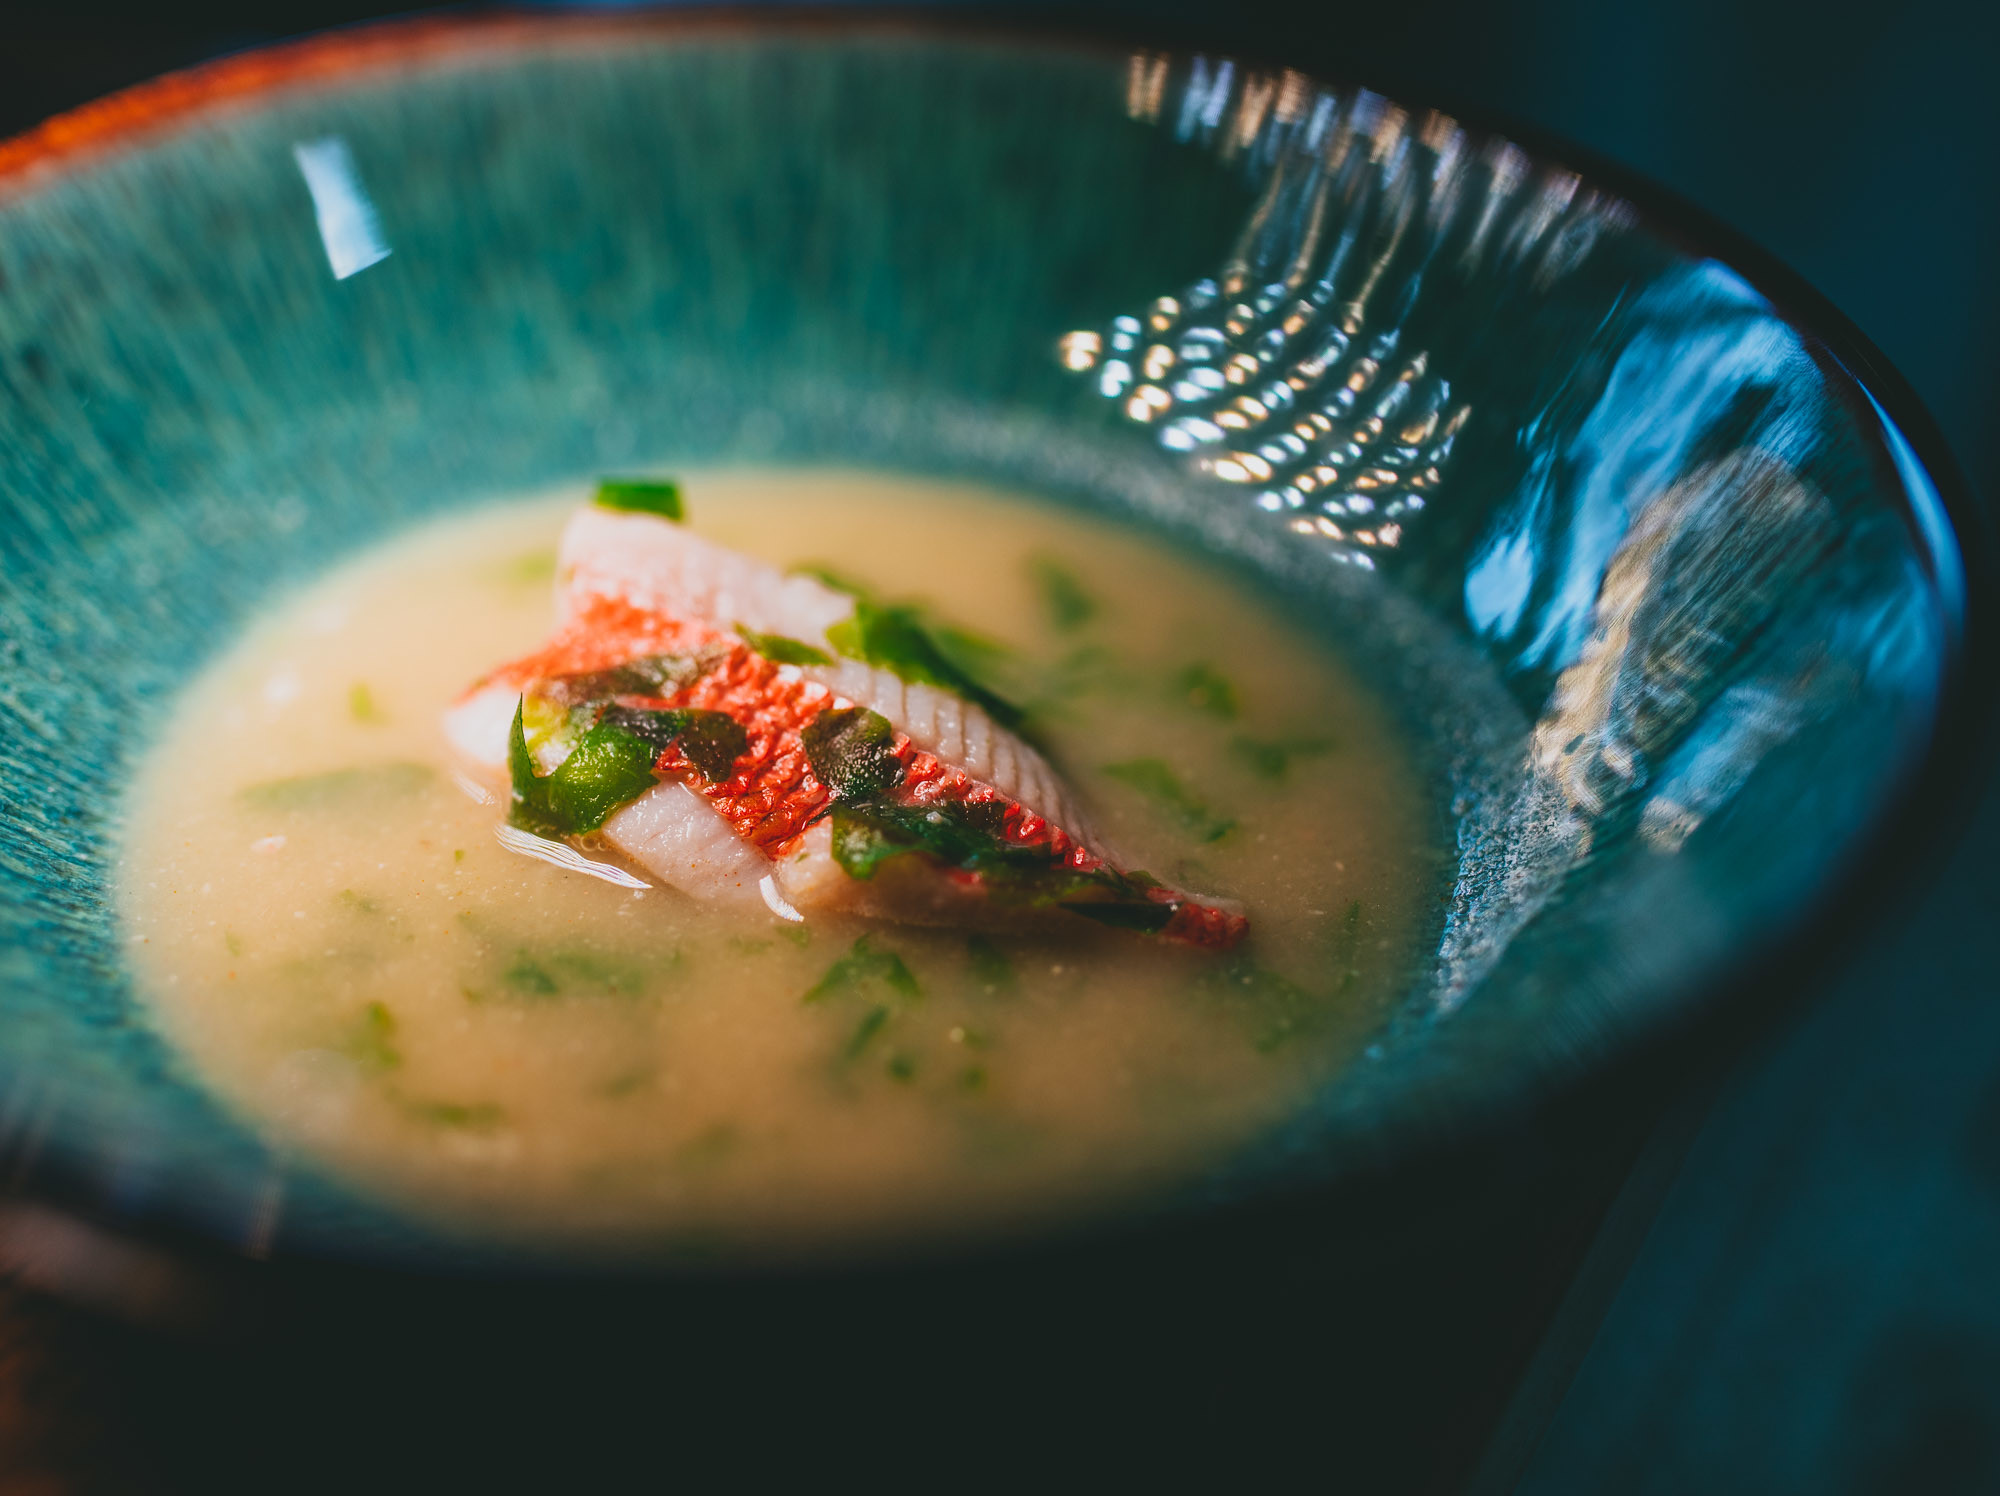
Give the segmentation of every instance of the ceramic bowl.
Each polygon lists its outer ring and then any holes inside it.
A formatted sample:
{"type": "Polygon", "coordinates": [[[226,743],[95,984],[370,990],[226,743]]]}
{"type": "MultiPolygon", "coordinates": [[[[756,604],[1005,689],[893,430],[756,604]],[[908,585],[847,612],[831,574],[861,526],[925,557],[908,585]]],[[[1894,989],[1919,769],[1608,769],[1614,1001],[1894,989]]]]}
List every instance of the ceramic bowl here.
{"type": "Polygon", "coordinates": [[[672,14],[410,22],[237,57],[140,88],[0,147],[0,756],[0,1127],[15,1178],[119,1224],[181,1231],[237,1251],[375,1257],[474,1252],[269,1149],[184,1072],[136,1007],[111,900],[121,789],[177,690],[274,596],[403,525],[488,498],[641,465],[834,462],[983,478],[1143,525],[1251,575],[1354,658],[1404,717],[1453,853],[1426,958],[1361,1058],[1288,1124],[1161,1205],[1202,1216],[1278,1191],[1321,1190],[1464,1135],[1658,1045],[1694,1016],[1740,1010],[1835,917],[1852,918],[1939,818],[1984,629],[1983,556],[1928,424],[1861,339],[1792,279],[1711,226],[1559,148],[1528,148],[1432,110],[1248,63],[822,17],[768,26],[672,14]]]}

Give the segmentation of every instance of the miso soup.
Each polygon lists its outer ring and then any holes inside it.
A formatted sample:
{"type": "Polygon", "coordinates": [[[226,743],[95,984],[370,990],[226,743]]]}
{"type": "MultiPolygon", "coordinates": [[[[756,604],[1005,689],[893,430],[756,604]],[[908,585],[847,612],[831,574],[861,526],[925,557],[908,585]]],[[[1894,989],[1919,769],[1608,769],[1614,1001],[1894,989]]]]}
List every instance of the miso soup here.
{"type": "MultiPolygon", "coordinates": [[[[693,474],[683,485],[691,534],[778,568],[812,567],[920,622],[985,689],[1013,704],[1067,797],[1147,887],[1187,889],[1242,918],[1227,949],[1175,942],[1093,917],[1022,924],[693,896],[584,838],[568,865],[508,824],[509,786],[468,766],[440,724],[469,686],[550,634],[558,531],[589,490],[465,512],[389,541],[281,602],[186,691],[134,788],[119,877],[133,965],[153,1019],[198,1080],[281,1154],[438,1226],[548,1245],[641,1249],[685,1242],[752,1257],[983,1230],[1107,1205],[1199,1178],[1333,1079],[1406,982],[1439,887],[1423,791],[1385,713],[1326,646],[1230,576],[1132,529],[974,487],[862,473],[693,474]]],[[[738,630],[776,659],[795,650],[738,630]]]]}

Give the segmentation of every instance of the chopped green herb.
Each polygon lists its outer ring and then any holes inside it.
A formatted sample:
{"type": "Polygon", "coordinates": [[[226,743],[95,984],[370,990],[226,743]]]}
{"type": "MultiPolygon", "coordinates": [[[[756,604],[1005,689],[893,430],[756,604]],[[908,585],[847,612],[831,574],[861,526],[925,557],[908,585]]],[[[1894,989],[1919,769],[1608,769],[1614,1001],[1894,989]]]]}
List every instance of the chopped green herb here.
{"type": "Polygon", "coordinates": [[[549,813],[566,832],[574,834],[596,830],[614,810],[652,787],[656,781],[655,766],[660,750],[651,742],[620,725],[601,724],[586,732],[563,763],[543,781],[549,813]]]}
{"type": "Polygon", "coordinates": [[[379,1073],[399,1068],[401,1057],[395,1045],[396,1023],[390,1010],[378,1000],[366,1005],[361,1018],[343,1048],[344,1052],[364,1070],[379,1073]]]}
{"type": "Polygon", "coordinates": [[[698,1169],[712,1167],[722,1162],[737,1151],[741,1142],[741,1135],[736,1127],[726,1121],[712,1125],[683,1143],[675,1150],[674,1159],[679,1166],[698,1169]]]}
{"type": "Polygon", "coordinates": [[[597,725],[629,732],[659,753],[677,741],[683,754],[713,783],[729,778],[735,762],[749,750],[748,734],[743,726],[725,712],[705,709],[678,709],[651,711],[614,705],[606,708],[597,725]]]}
{"type": "Polygon", "coordinates": [[[975,981],[988,993],[1012,992],[1017,984],[1017,977],[1012,964],[1005,952],[989,937],[975,934],[968,938],[967,949],[971,972],[975,981]]]}
{"type": "Polygon", "coordinates": [[[651,1069],[636,1069],[614,1077],[600,1086],[598,1094],[607,1099],[622,1099],[647,1088],[654,1078],[651,1069]]]}
{"type": "Polygon", "coordinates": [[[828,566],[818,563],[807,563],[791,568],[792,574],[807,576],[836,591],[857,597],[867,597],[873,594],[872,588],[828,566]]]}
{"type": "Polygon", "coordinates": [[[802,924],[787,924],[780,927],[778,931],[779,936],[802,950],[811,944],[812,934],[809,926],[802,924]]]}
{"type": "Polygon", "coordinates": [[[1130,929],[1157,931],[1170,920],[1177,905],[1148,898],[1158,881],[1143,872],[1122,873],[1106,865],[1085,873],[1052,856],[1047,846],[1014,842],[1005,835],[1005,806],[997,801],[981,803],[946,802],[928,806],[909,806],[877,800],[836,807],[832,815],[832,856],[848,875],[866,881],[891,859],[912,854],[925,856],[943,866],[978,873],[989,898],[1025,907],[1058,907],[1130,929]]]}
{"type": "Polygon", "coordinates": [[[684,688],[712,668],[715,657],[689,654],[656,654],[639,656],[603,670],[547,678],[537,683],[532,694],[545,698],[551,707],[565,711],[581,706],[596,706],[616,697],[658,698],[684,688]]]}
{"type": "Polygon", "coordinates": [[[742,955],[754,955],[766,953],[774,948],[772,939],[761,937],[729,936],[728,944],[732,951],[742,955]]]}
{"type": "Polygon", "coordinates": [[[983,707],[998,723],[1013,728],[1024,719],[1020,708],[1002,698],[967,668],[977,658],[983,641],[957,630],[932,630],[916,607],[905,604],[883,604],[858,596],[853,617],[833,624],[827,631],[828,640],[839,654],[894,674],[908,683],[939,686],[983,707]]]}
{"type": "Polygon", "coordinates": [[[1216,817],[1205,802],[1188,789],[1162,759],[1143,757],[1104,766],[1102,772],[1108,777],[1134,790],[1168,813],[1187,832],[1203,843],[1218,841],[1235,827],[1235,820],[1216,817]]]}
{"type": "Polygon", "coordinates": [[[455,848],[453,852],[453,859],[455,864],[463,863],[466,855],[465,849],[461,848],[455,848]]]}
{"type": "Polygon", "coordinates": [[[1191,707],[1206,714],[1228,720],[1234,720],[1240,713],[1240,703],[1234,686],[1208,663],[1194,663],[1183,668],[1174,679],[1175,694],[1191,707]]]}
{"type": "MultiPolygon", "coordinates": [[[[553,998],[565,993],[617,997],[642,996],[660,967],[627,957],[612,955],[586,948],[564,947],[538,950],[517,949],[499,974],[500,985],[511,995],[532,1000],[553,998]]],[[[670,973],[682,965],[681,953],[675,949],[664,968],[670,973]]],[[[462,988],[469,1000],[482,1001],[476,989],[462,988]]]]}
{"type": "MultiPolygon", "coordinates": [[[[549,952],[544,959],[553,970],[569,981],[611,996],[638,996],[648,985],[648,969],[638,962],[586,949],[566,948],[549,952]]],[[[669,966],[679,966],[680,952],[675,951],[670,959],[669,966]]]]}
{"type": "Polygon", "coordinates": [[[874,947],[870,936],[863,935],[831,965],[821,979],[804,995],[803,1002],[817,1002],[837,993],[879,985],[905,1000],[916,1000],[922,997],[921,986],[899,954],[874,947]]]}
{"type": "Polygon", "coordinates": [[[1335,746],[1329,738],[1299,737],[1276,740],[1259,740],[1239,735],[1230,742],[1231,753],[1260,778],[1276,782],[1286,779],[1295,759],[1320,756],[1330,753],[1335,746]]]}
{"type": "Polygon", "coordinates": [[[530,953],[521,951],[501,975],[502,982],[512,991],[531,997],[548,997],[556,995],[560,989],[558,979],[530,953]]]}
{"type": "Polygon", "coordinates": [[[1045,554],[1029,558],[1029,571],[1040,595],[1044,613],[1051,626],[1059,632],[1073,632],[1091,621],[1099,612],[1099,605],[1073,573],[1060,562],[1045,554]]]}
{"type": "Polygon", "coordinates": [[[356,722],[366,725],[379,725],[387,721],[374,699],[371,689],[366,683],[357,682],[349,690],[349,714],[356,722]]]}
{"type": "Polygon", "coordinates": [[[234,957],[240,957],[243,953],[245,947],[240,937],[233,932],[225,931],[223,935],[223,941],[228,954],[234,957]]]}
{"type": "Polygon", "coordinates": [[[474,1130],[488,1130],[501,1124],[506,1115],[499,1106],[488,1103],[465,1104],[440,1102],[405,1102],[405,1110],[414,1117],[438,1126],[474,1130]]]}
{"type": "Polygon", "coordinates": [[[681,490],[678,484],[672,480],[604,479],[598,484],[594,501],[597,506],[615,511],[642,513],[677,522],[684,521],[685,514],[681,490]]]}
{"type": "Polygon", "coordinates": [[[988,1079],[986,1070],[980,1066],[968,1066],[959,1073],[958,1084],[961,1090],[970,1093],[982,1092],[986,1087],[988,1079]]]}
{"type": "Polygon", "coordinates": [[[754,651],[777,664],[804,665],[826,665],[832,663],[832,656],[824,650],[803,641],[777,634],[755,632],[742,623],[737,623],[734,630],[754,651]]]}
{"type": "Polygon", "coordinates": [[[614,810],[651,788],[656,781],[655,764],[666,745],[679,739],[688,758],[710,779],[724,778],[748,744],[743,728],[723,713],[706,711],[650,711],[614,706],[579,737],[573,750],[549,776],[539,775],[523,731],[524,708],[517,708],[510,740],[509,760],[513,791],[510,820],[520,828],[546,836],[581,834],[597,829],[614,810]]]}
{"type": "Polygon", "coordinates": [[[897,1052],[890,1057],[885,1066],[886,1073],[894,1080],[907,1083],[914,1078],[917,1070],[917,1059],[906,1052],[897,1052]]]}
{"type": "Polygon", "coordinates": [[[374,801],[411,796],[429,786],[436,776],[430,766],[406,761],[392,761],[297,777],[265,781],[247,786],[239,792],[239,799],[255,810],[293,812],[346,808],[374,801]]]}
{"type": "Polygon", "coordinates": [[[812,770],[837,800],[854,801],[869,798],[900,783],[906,770],[894,753],[894,732],[886,718],[864,707],[823,711],[800,734],[812,770]]]}
{"type": "Polygon", "coordinates": [[[508,586],[530,586],[554,582],[557,566],[557,551],[553,548],[544,548],[512,558],[494,567],[489,574],[493,580],[508,586]]]}
{"type": "Polygon", "coordinates": [[[891,1012],[886,1006],[876,1005],[868,1010],[856,1025],[843,1050],[843,1059],[850,1062],[859,1057],[888,1021],[891,1012]]]}

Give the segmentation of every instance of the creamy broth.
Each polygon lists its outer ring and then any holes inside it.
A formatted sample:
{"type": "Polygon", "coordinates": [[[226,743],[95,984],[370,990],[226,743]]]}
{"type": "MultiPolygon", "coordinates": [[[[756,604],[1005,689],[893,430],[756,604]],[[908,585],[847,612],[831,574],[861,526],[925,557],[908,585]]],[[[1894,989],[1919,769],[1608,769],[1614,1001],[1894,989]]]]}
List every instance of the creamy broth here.
{"type": "Polygon", "coordinates": [[[1134,865],[1248,907],[1251,937],[1223,956],[1086,925],[1023,938],[820,917],[801,925],[713,909],[668,888],[626,888],[508,851],[494,836],[502,810],[454,769],[439,713],[488,668],[533,648],[550,627],[555,533],[582,492],[458,516],[389,542],[289,599],[189,688],[134,789],[119,879],[134,969],[157,1024],[203,1082],[275,1146],[407,1211],[450,1226],[577,1246],[694,1243],[745,1254],[814,1252],[846,1242],[971,1229],[1106,1203],[1193,1176],[1292,1110],[1346,1061],[1409,973],[1437,871],[1421,791],[1383,714],[1328,651],[1229,580],[1132,531],[971,487],[854,473],[720,473],[688,480],[689,524],[709,538],[778,564],[823,563],[1005,646],[993,667],[1031,701],[1055,761],[1134,865]]]}

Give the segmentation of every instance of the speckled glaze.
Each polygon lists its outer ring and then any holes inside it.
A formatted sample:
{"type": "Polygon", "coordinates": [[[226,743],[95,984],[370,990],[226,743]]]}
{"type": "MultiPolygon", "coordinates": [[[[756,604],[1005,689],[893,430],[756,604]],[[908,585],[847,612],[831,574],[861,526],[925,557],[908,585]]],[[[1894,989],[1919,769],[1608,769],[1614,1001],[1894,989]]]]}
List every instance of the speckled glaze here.
{"type": "MultiPolygon", "coordinates": [[[[1279,1184],[1332,1180],[1630,1052],[1814,908],[1901,799],[1948,703],[1966,618],[1959,543],[1924,465],[1831,350],[1797,331],[1733,269],[1680,251],[1621,199],[1453,125],[1296,80],[1189,63],[817,21],[797,33],[649,17],[398,26],[223,63],[0,145],[0,1131],[15,1175],[57,1179],[70,1200],[127,1221],[189,1227],[247,1251],[459,1252],[265,1150],[196,1089],[135,1010],[108,901],[122,784],[175,690],[283,588],[408,522],[481,499],[636,464],[837,461],[979,476],[1127,516],[1258,575],[1362,662],[1405,713],[1457,845],[1430,963],[1365,1059],[1290,1127],[1179,1203],[1200,1210],[1279,1184]],[[1240,234],[1292,150],[1333,151],[1319,117],[1345,126],[1377,199],[1330,197],[1333,235],[1394,232],[1395,299],[1328,291],[1364,339],[1393,331],[1469,412],[1429,507],[1366,559],[1304,499],[1261,503],[1160,443],[1058,363],[1057,341],[1243,261],[1240,234]],[[295,147],[340,139],[388,256],[336,279],[295,147]],[[1465,248],[1487,205],[1492,253],[1465,248]]],[[[1288,252],[1318,276],[1331,250],[1295,237],[1249,255],[1246,306],[1288,252]]]]}

